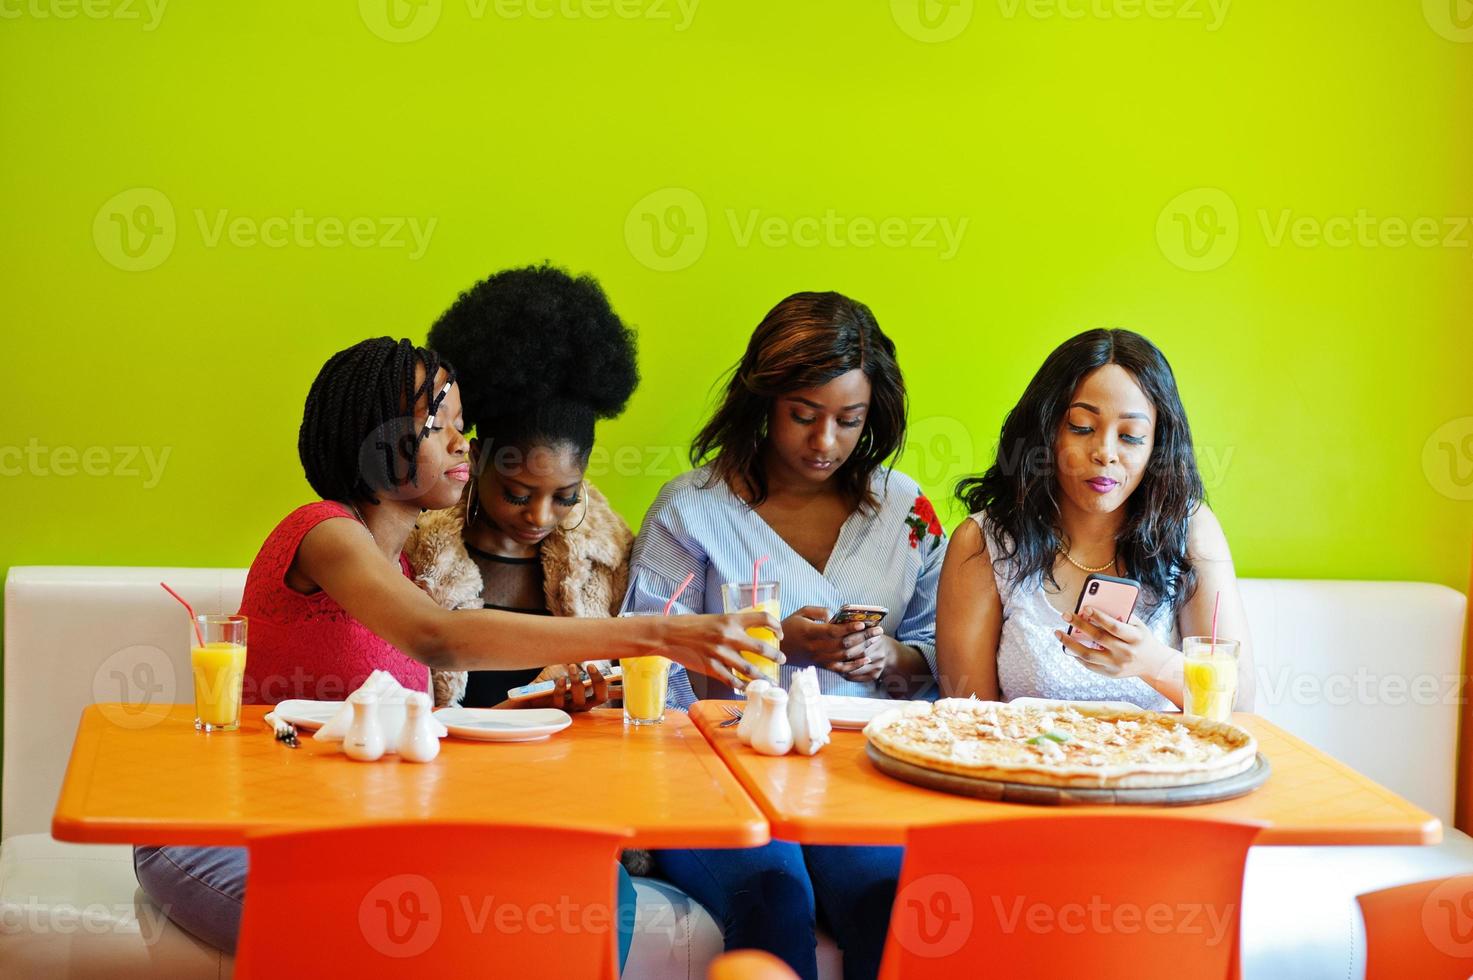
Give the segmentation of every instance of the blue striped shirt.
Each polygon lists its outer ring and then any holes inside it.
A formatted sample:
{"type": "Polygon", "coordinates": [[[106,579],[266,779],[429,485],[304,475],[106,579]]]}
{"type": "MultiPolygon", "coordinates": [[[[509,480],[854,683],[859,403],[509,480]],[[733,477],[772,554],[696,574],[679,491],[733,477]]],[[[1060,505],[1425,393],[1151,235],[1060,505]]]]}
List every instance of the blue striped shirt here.
{"type": "MultiPolygon", "coordinates": [[[[914,480],[899,471],[878,469],[870,483],[880,503],[876,512],[856,510],[845,520],[823,573],[797,554],[763,519],[722,482],[709,483],[708,466],[685,473],[665,485],[647,513],[634,546],[624,612],[659,610],[689,572],[696,575],[671,612],[685,613],[722,613],[721,584],[751,580],[754,559],[769,556],[760,573],[763,581],[779,581],[782,619],[811,604],[834,612],[845,603],[881,605],[890,611],[881,624],[887,634],[920,652],[935,677],[936,591],[947,542],[944,533],[925,519],[931,509],[914,480]]],[[[869,697],[888,696],[876,682],[853,682],[830,670],[817,671],[822,693],[869,697]]],[[[676,665],[670,679],[670,704],[686,709],[695,699],[685,669],[676,665]]],[[[794,666],[781,667],[781,684],[787,688],[794,666]]]]}

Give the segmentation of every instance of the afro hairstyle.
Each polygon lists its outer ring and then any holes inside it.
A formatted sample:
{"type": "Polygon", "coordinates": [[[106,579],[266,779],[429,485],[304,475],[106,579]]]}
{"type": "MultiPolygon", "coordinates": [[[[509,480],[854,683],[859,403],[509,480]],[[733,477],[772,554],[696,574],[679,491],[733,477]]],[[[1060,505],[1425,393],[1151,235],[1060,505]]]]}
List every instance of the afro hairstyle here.
{"type": "Polygon", "coordinates": [[[463,292],[430,329],[427,345],[443,359],[456,365],[466,426],[495,445],[571,445],[585,460],[593,447],[595,420],[619,415],[638,384],[635,332],[617,316],[598,282],[587,274],[575,277],[547,262],[540,265],[499,271],[463,292]]]}

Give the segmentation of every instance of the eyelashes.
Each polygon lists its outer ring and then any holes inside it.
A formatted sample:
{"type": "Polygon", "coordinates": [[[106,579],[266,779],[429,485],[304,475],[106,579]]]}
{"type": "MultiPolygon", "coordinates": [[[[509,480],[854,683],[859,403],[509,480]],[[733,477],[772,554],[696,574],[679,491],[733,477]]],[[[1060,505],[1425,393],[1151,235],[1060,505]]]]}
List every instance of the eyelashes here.
{"type": "MultiPolygon", "coordinates": [[[[837,420],[841,427],[848,428],[856,428],[863,425],[863,419],[841,419],[837,420]]],[[[805,417],[801,416],[796,413],[791,413],[792,420],[802,425],[809,425],[816,421],[816,417],[805,417]]]]}
{"type": "MultiPolygon", "coordinates": [[[[515,496],[503,490],[501,494],[504,500],[509,504],[515,506],[524,506],[530,503],[531,495],[515,496]]],[[[553,497],[554,502],[560,506],[571,507],[581,502],[581,495],[576,494],[571,497],[566,497],[555,495],[553,497]]]]}
{"type": "MultiPolygon", "coordinates": [[[[1147,440],[1143,437],[1137,437],[1122,434],[1120,437],[1121,441],[1127,444],[1135,446],[1144,446],[1147,440]]],[[[1090,427],[1077,426],[1072,423],[1068,423],[1068,428],[1071,433],[1078,435],[1087,435],[1092,434],[1094,430],[1090,427]]]]}

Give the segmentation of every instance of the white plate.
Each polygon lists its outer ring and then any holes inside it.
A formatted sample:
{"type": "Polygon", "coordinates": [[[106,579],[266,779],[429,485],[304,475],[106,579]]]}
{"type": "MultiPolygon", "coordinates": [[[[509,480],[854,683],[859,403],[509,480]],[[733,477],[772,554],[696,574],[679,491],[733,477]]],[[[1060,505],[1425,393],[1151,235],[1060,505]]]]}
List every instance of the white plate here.
{"type": "Polygon", "coordinates": [[[558,709],[502,709],[447,707],[433,713],[446,727],[451,735],[474,740],[512,742],[540,740],[564,729],[573,722],[568,713],[558,709]]]}
{"type": "Polygon", "coordinates": [[[298,699],[288,699],[277,704],[273,709],[272,713],[277,719],[291,723],[300,729],[315,731],[327,723],[343,705],[343,701],[325,701],[298,699]]]}
{"type": "Polygon", "coordinates": [[[831,695],[822,695],[820,700],[833,728],[844,730],[859,730],[864,728],[868,722],[882,713],[905,703],[905,701],[886,698],[868,698],[853,696],[831,695]]]}

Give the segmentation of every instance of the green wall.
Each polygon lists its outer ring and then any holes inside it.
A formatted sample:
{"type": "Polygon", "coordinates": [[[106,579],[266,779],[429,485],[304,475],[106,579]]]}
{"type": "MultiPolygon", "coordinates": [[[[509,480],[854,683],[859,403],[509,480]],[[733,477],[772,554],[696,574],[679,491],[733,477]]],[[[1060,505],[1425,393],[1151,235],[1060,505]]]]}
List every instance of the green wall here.
{"type": "Polygon", "coordinates": [[[544,259],[595,273],[640,335],[644,382],[625,417],[602,428],[598,480],[632,523],[679,461],[717,378],[770,304],[795,289],[840,289],[866,301],[899,344],[912,392],[913,445],[905,465],[936,497],[988,453],[1003,415],[1050,348],[1085,326],[1129,326],[1154,338],[1176,366],[1215,503],[1246,575],[1424,579],[1466,589],[1473,520],[1473,345],[1467,320],[1473,293],[1472,32],[1444,1],[1286,3],[1173,0],[737,3],[726,0],[449,0],[220,4],[115,0],[2,0],[0,15],[0,259],[4,332],[0,563],[245,565],[274,521],[309,496],[294,454],[305,388],[328,353],[371,334],[422,335],[459,289],[496,268],[544,259]]]}

